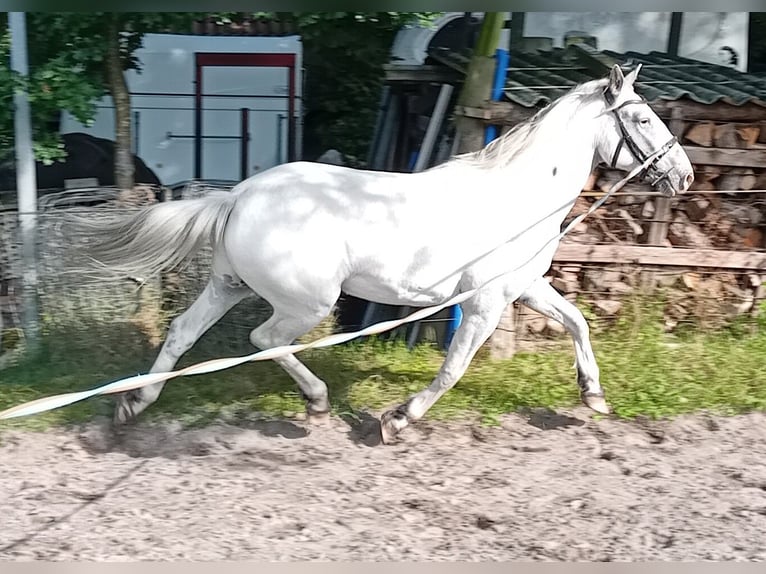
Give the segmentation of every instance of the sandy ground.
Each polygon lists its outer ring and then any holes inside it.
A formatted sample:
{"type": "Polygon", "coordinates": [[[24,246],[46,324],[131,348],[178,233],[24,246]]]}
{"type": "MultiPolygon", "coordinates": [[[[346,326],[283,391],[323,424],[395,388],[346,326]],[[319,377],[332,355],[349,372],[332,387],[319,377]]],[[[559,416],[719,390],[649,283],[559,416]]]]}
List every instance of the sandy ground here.
{"type": "Polygon", "coordinates": [[[724,419],[701,415],[662,422],[593,421],[585,410],[558,412],[540,411],[505,417],[501,428],[423,423],[406,431],[402,441],[394,446],[376,445],[376,421],[372,418],[352,423],[337,418],[321,429],[285,421],[259,421],[189,430],[140,422],[118,436],[105,424],[45,433],[7,432],[0,433],[0,560],[512,560],[766,560],[766,414],[753,414],[724,419]]]}

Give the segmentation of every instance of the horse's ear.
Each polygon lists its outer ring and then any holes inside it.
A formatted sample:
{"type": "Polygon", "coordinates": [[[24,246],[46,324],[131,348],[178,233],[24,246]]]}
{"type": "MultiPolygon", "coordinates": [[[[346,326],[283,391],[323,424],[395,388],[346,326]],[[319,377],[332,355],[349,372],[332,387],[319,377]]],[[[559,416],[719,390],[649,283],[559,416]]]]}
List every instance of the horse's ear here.
{"type": "Polygon", "coordinates": [[[618,96],[622,90],[625,80],[623,73],[619,65],[615,64],[610,71],[608,88],[611,93],[614,97],[618,96]]]}
{"type": "Polygon", "coordinates": [[[629,85],[633,85],[642,67],[642,65],[640,62],[625,78],[625,82],[629,85]]]}

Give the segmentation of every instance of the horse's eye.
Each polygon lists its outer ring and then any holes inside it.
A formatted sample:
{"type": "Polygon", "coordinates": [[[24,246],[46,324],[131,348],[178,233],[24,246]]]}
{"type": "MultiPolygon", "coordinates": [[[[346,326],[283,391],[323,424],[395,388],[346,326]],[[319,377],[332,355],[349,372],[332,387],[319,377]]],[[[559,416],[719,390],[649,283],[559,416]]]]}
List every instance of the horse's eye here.
{"type": "Polygon", "coordinates": [[[639,120],[640,125],[645,127],[649,125],[650,123],[650,119],[645,117],[639,120]]]}

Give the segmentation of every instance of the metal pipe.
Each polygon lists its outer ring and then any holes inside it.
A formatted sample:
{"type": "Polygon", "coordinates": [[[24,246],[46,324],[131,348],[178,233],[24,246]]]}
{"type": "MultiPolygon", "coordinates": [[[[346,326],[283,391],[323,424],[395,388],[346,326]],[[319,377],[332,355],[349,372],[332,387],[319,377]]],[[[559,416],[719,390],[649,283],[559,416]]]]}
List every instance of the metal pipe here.
{"type": "Polygon", "coordinates": [[[454,87],[449,84],[442,84],[437,101],[427,127],[421,147],[413,171],[418,172],[426,168],[431,159],[433,148],[442,124],[454,87]]]}
{"type": "MultiPolygon", "coordinates": [[[[22,243],[23,275],[23,302],[22,323],[28,351],[35,353],[39,342],[39,323],[37,299],[37,209],[38,205],[37,194],[36,168],[32,142],[31,112],[27,93],[21,90],[14,90],[15,115],[14,119],[17,191],[19,224],[22,243]]],[[[11,39],[10,61],[12,70],[24,77],[28,76],[28,60],[26,22],[25,12],[9,12],[8,21],[11,39]]]]}

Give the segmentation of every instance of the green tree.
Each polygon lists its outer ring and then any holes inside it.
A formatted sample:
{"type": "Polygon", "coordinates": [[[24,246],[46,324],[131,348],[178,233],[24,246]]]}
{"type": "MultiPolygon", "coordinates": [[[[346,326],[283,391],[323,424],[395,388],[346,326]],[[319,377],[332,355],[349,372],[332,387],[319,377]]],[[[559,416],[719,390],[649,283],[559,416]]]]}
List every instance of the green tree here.
{"type": "Polygon", "coordinates": [[[39,15],[29,14],[27,20],[30,72],[27,77],[21,77],[10,70],[10,33],[8,27],[7,14],[3,14],[0,23],[0,162],[13,161],[14,139],[14,112],[13,95],[15,90],[24,88],[27,92],[31,103],[34,149],[36,158],[47,163],[62,157],[64,153],[58,134],[52,127],[52,120],[64,109],[82,122],[87,122],[95,114],[95,103],[104,91],[102,86],[86,58],[77,50],[58,50],[57,45],[64,39],[56,31],[41,23],[39,15]]]}

